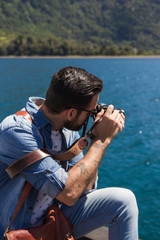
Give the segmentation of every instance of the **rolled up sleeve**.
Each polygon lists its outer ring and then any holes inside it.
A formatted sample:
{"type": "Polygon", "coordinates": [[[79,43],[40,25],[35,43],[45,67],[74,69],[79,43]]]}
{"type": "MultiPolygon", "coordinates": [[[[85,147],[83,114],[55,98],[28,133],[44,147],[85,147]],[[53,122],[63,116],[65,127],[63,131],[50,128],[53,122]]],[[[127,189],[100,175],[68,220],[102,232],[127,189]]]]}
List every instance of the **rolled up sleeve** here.
{"type": "Polygon", "coordinates": [[[58,193],[64,189],[65,185],[66,182],[68,177],[68,173],[67,172],[66,173],[64,169],[60,168],[55,172],[54,171],[54,176],[53,174],[48,172],[47,175],[48,179],[46,181],[42,186],[40,190],[45,193],[49,195],[51,196],[49,197],[55,198],[58,193]]]}

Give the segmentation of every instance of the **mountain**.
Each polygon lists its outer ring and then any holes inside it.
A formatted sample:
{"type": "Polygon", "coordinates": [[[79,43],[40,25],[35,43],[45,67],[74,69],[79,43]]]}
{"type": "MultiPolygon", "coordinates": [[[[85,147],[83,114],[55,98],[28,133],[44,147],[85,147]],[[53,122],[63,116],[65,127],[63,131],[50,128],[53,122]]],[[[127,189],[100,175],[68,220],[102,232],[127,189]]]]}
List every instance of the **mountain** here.
{"type": "Polygon", "coordinates": [[[82,50],[85,46],[92,52],[95,46],[97,53],[102,53],[104,49],[110,49],[111,53],[117,49],[125,49],[134,51],[145,52],[156,54],[160,54],[160,0],[44,0],[0,0],[0,45],[6,48],[13,44],[13,41],[19,41],[24,44],[28,41],[41,44],[47,41],[47,46],[51,44],[59,44],[64,48],[81,46],[82,50]]]}

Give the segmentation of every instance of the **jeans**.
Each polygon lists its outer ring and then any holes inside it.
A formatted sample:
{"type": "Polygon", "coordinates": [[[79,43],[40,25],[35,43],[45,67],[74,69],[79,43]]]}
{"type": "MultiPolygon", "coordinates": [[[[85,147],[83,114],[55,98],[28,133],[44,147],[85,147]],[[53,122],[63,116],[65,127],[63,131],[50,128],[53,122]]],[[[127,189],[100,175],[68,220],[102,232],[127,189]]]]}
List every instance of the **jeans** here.
{"type": "Polygon", "coordinates": [[[109,240],[138,240],[138,210],[135,196],[130,190],[122,188],[103,188],[105,189],[96,190],[92,191],[87,194],[82,196],[76,203],[75,205],[70,207],[63,204],[62,209],[74,226],[74,235],[76,239],[81,237],[99,227],[108,225],[109,229],[109,240]]]}

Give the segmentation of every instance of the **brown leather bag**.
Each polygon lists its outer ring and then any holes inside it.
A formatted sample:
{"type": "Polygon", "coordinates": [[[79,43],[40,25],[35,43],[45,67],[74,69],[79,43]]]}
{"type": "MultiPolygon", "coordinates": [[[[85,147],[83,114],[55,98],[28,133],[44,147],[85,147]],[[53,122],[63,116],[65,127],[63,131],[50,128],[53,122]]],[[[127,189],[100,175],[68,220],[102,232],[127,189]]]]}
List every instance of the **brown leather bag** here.
{"type": "Polygon", "coordinates": [[[26,198],[32,187],[32,185],[27,182],[26,183],[21,194],[20,198],[14,213],[11,220],[10,224],[4,234],[4,239],[7,240],[74,240],[74,238],[72,234],[73,230],[73,226],[69,220],[57,205],[53,205],[49,208],[47,216],[46,221],[43,225],[36,227],[11,231],[9,233],[10,226],[11,226],[26,198]]]}
{"type": "Polygon", "coordinates": [[[55,205],[50,208],[50,209],[47,216],[46,223],[40,226],[32,228],[27,229],[23,229],[9,232],[5,234],[5,240],[74,240],[74,236],[70,233],[74,230],[72,225],[63,213],[59,208],[59,207],[55,205]]]}
{"type": "MultiPolygon", "coordinates": [[[[9,232],[10,227],[15,219],[24,202],[24,201],[28,195],[32,187],[33,186],[29,183],[27,181],[22,191],[19,201],[12,217],[11,221],[4,234],[4,239],[7,240],[74,240],[74,238],[72,234],[73,232],[73,227],[70,221],[69,220],[60,209],[57,205],[54,205],[50,208],[49,209],[46,221],[43,225],[36,227],[27,229],[23,229],[12,231],[9,232]]],[[[10,177],[11,178],[15,177],[18,174],[24,169],[34,163],[45,157],[51,155],[39,149],[38,149],[21,158],[8,167],[7,166],[6,171],[10,177]]]]}

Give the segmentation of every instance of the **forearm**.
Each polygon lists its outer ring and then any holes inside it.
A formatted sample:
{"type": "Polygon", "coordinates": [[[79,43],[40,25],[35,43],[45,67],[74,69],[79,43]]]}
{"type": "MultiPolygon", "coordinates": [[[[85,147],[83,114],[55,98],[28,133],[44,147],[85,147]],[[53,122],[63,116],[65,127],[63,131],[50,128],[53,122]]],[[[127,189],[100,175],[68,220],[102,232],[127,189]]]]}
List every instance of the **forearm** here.
{"type": "Polygon", "coordinates": [[[73,205],[81,195],[85,189],[86,190],[90,186],[96,174],[106,149],[106,148],[103,143],[99,140],[98,140],[94,142],[93,142],[89,148],[85,156],[73,167],[69,171],[69,175],[64,190],[58,194],[56,198],[59,200],[63,202],[65,197],[66,204],[71,205],[73,205]]]}
{"type": "Polygon", "coordinates": [[[95,184],[97,180],[98,171],[97,171],[93,178],[92,178],[90,182],[86,188],[86,190],[91,190],[95,188],[95,184]]]}

